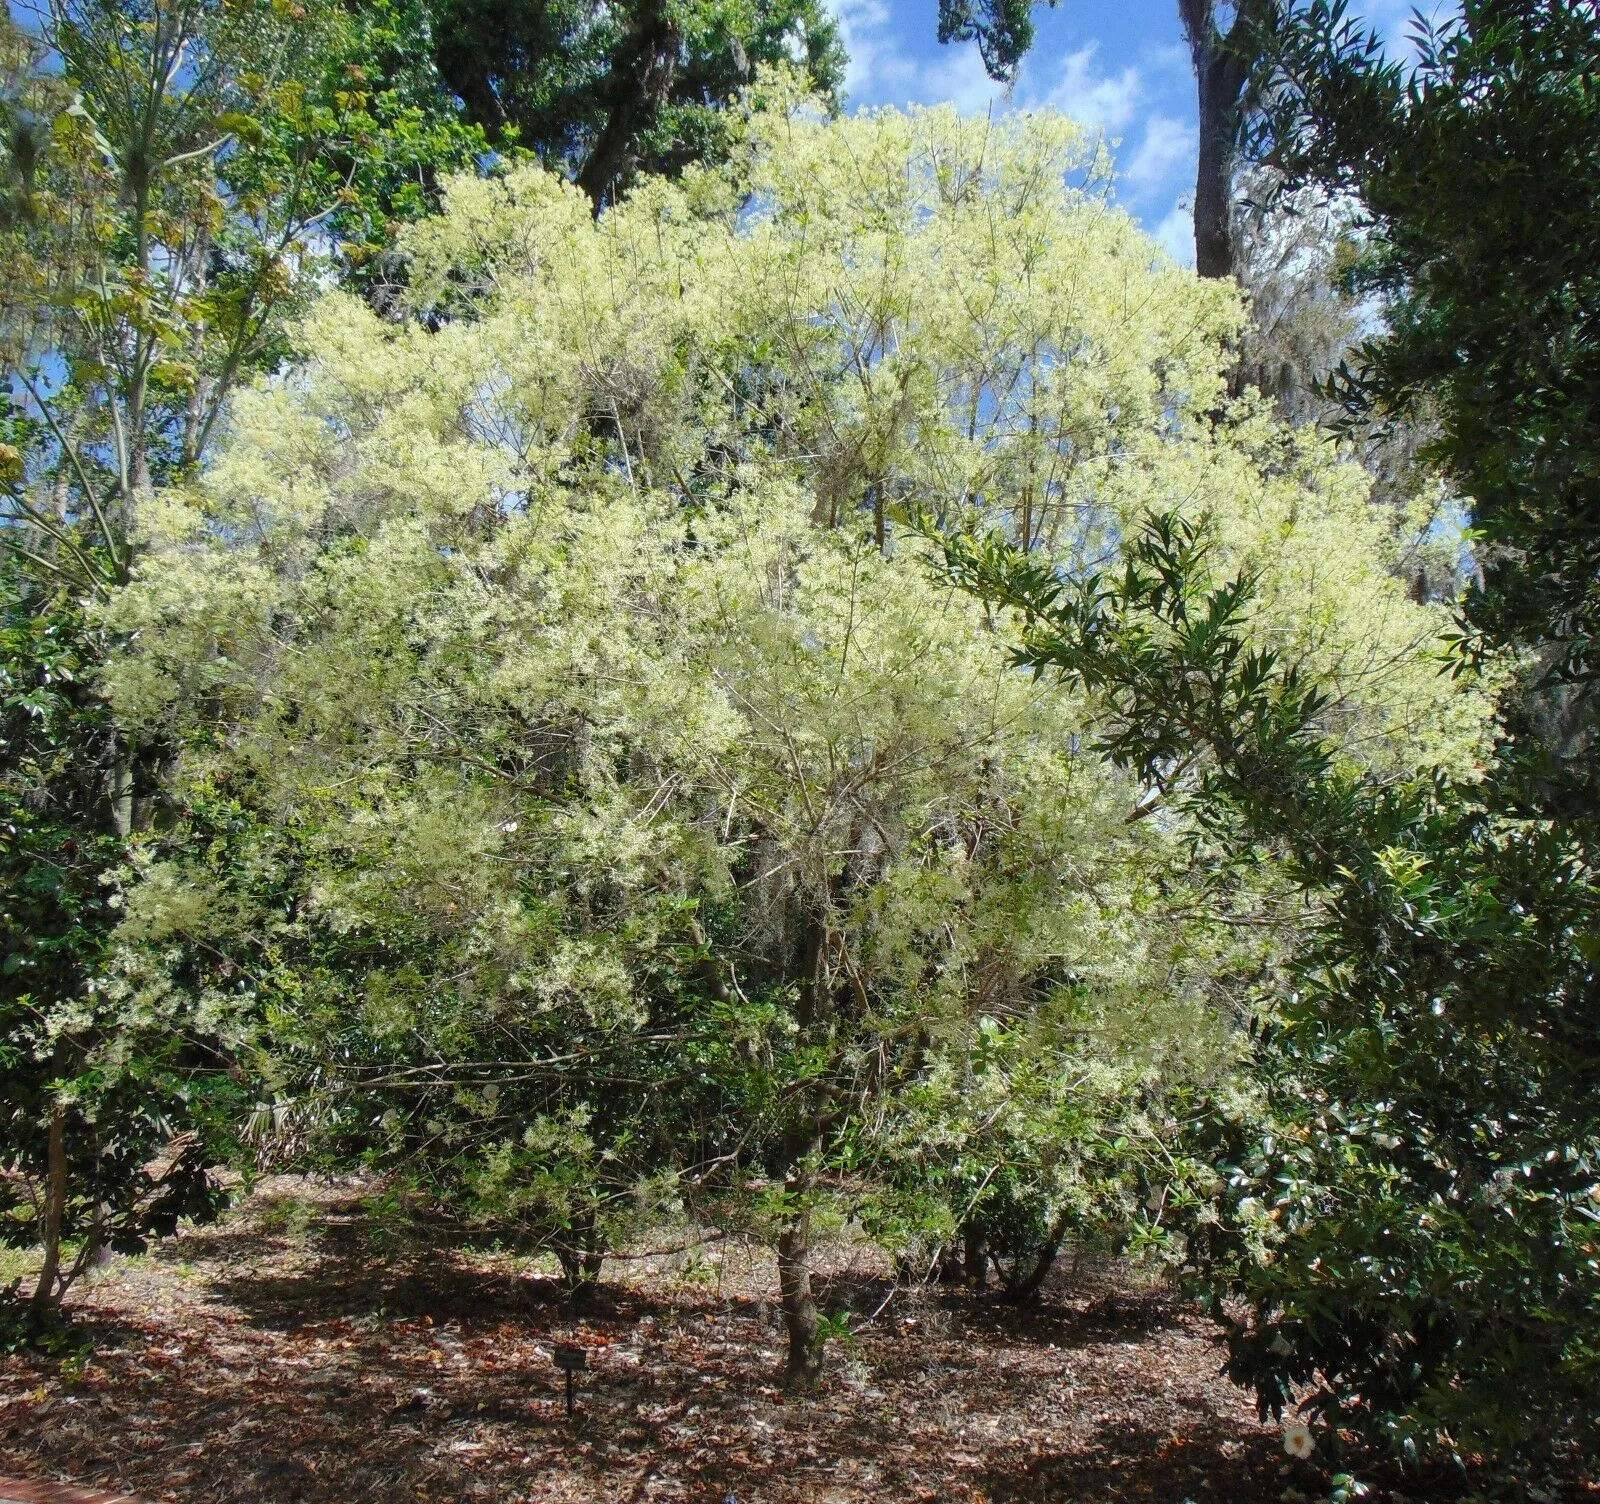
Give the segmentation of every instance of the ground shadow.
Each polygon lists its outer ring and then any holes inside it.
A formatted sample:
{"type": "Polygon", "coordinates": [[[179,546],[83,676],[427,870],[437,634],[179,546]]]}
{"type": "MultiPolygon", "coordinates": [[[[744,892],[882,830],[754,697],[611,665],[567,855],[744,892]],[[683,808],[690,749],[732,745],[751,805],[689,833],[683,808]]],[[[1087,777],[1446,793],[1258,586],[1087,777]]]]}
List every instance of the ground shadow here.
{"type": "MultiPolygon", "coordinates": [[[[781,1392],[782,1343],[756,1285],[689,1289],[638,1263],[621,1262],[589,1303],[573,1303],[559,1283],[464,1249],[381,1248],[359,1199],[324,1194],[310,1223],[299,1201],[261,1198],[221,1227],[187,1233],[158,1258],[125,1264],[85,1294],[79,1309],[96,1355],[80,1374],[37,1355],[0,1364],[0,1470],[73,1477],[187,1504],[374,1504],[482,1500],[519,1504],[634,1504],[669,1499],[715,1504],[930,1504],[1059,1504],[1063,1501],[1276,1504],[1290,1491],[1326,1498],[1326,1470],[1291,1461],[1222,1379],[1213,1330],[1168,1290],[1119,1286],[1114,1268],[1057,1280],[1026,1308],[951,1287],[904,1292],[883,1276],[854,1269],[819,1281],[824,1308],[855,1312],[857,1333],[833,1346],[824,1385],[805,1398],[781,1392]],[[562,1341],[582,1346],[589,1362],[569,1418],[551,1351],[562,1341]]],[[[1433,1480],[1403,1488],[1416,1500],[1457,1496],[1433,1480]]]]}

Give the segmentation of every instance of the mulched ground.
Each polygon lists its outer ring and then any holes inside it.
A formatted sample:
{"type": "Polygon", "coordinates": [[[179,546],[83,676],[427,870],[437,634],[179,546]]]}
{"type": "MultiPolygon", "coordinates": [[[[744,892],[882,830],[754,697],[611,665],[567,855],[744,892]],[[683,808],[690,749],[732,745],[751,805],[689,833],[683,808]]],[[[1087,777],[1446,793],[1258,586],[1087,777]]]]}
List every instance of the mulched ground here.
{"type": "Polygon", "coordinates": [[[98,1490],[84,1490],[48,1481],[0,1478],[0,1504],[141,1504],[129,1496],[98,1490]]]}
{"type": "MultiPolygon", "coordinates": [[[[1327,1469],[1285,1458],[1277,1428],[1259,1425],[1247,1397],[1220,1378],[1215,1330],[1181,1301],[1109,1269],[1064,1271],[1027,1312],[960,1291],[895,1292],[866,1249],[835,1249],[825,1304],[862,1313],[857,1336],[832,1346],[828,1378],[814,1397],[790,1398],[777,1387],[781,1359],[768,1260],[725,1243],[709,1254],[608,1264],[605,1289],[585,1312],[573,1311],[553,1280],[530,1276],[505,1259],[376,1251],[355,1188],[276,1183],[263,1188],[219,1229],[188,1231],[149,1258],[113,1264],[72,1302],[95,1344],[86,1368],[26,1357],[0,1363],[0,1471],[119,1488],[156,1500],[290,1504],[315,1501],[588,1501],[777,1504],[1190,1501],[1194,1504],[1294,1504],[1328,1498],[1327,1469]],[[591,1362],[569,1421],[550,1351],[556,1341],[582,1344],[591,1362]]],[[[1456,1495],[1441,1482],[1401,1481],[1416,1501],[1456,1495]]],[[[1375,1477],[1372,1499],[1401,1498],[1375,1477]]]]}

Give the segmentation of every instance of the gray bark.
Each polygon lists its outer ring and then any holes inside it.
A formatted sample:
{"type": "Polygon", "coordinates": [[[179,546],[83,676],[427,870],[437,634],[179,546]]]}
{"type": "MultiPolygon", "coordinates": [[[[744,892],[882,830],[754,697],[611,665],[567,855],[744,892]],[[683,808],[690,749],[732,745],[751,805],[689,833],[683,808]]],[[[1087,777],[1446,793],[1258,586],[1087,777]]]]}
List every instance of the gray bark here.
{"type": "Polygon", "coordinates": [[[802,1208],[780,1235],[777,1251],[780,1297],[788,1338],[787,1380],[792,1386],[804,1388],[814,1385],[822,1370],[822,1349],[817,1308],[811,1282],[810,1262],[810,1208],[802,1208]]]}

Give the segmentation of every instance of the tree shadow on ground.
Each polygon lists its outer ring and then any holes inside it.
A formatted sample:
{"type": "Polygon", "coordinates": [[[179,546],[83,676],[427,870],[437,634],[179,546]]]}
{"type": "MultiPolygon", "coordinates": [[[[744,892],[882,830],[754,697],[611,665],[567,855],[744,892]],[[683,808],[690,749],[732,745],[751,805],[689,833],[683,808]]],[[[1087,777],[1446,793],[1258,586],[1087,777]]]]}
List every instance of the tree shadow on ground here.
{"type": "Polygon", "coordinates": [[[955,1283],[932,1283],[906,1286],[883,1276],[853,1272],[817,1279],[819,1305],[830,1314],[847,1313],[868,1318],[908,1307],[923,1324],[936,1312],[933,1320],[960,1326],[965,1332],[1011,1343],[1061,1348],[1092,1343],[1150,1339],[1192,1321],[1195,1307],[1164,1286],[1152,1284],[1129,1291],[1126,1273],[1110,1260],[1087,1269],[1059,1271],[1034,1295],[1022,1301],[1007,1300],[996,1288],[975,1292],[955,1283]]]}
{"type": "Polygon", "coordinates": [[[209,1292],[263,1328],[289,1332],[307,1323],[348,1318],[423,1318],[484,1324],[523,1318],[554,1307],[572,1314],[616,1315],[623,1292],[608,1284],[591,1288],[577,1302],[560,1280],[517,1271],[502,1260],[486,1264],[458,1229],[413,1220],[401,1223],[373,1215],[365,1199],[330,1196],[316,1205],[316,1219],[303,1222],[304,1198],[284,1195],[262,1198],[251,1211],[220,1226],[192,1231],[156,1255],[169,1262],[210,1263],[209,1292]]]}

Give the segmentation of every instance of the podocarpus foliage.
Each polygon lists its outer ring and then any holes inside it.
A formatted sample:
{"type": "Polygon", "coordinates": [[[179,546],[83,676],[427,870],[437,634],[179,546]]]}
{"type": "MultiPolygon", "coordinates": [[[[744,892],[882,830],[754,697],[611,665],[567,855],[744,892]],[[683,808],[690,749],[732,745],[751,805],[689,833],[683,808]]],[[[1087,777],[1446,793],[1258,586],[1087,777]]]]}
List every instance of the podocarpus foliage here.
{"type": "Polygon", "coordinates": [[[982,607],[937,582],[910,510],[978,510],[1047,560],[1099,559],[1154,498],[1186,497],[1267,580],[1253,628],[1314,662],[1341,687],[1337,732],[1350,759],[1389,768],[1406,741],[1469,760],[1483,709],[1418,659],[1440,622],[1394,585],[1360,472],[1246,404],[1216,425],[1234,296],[1177,268],[1081,182],[1097,168],[1076,127],[1049,115],[993,125],[938,111],[827,123],[779,89],[726,170],[648,183],[597,220],[577,189],[534,170],[453,185],[445,213],[408,236],[416,320],[386,325],[346,298],[329,297],[300,332],[308,360],[237,402],[229,445],[197,487],[144,510],[149,560],[113,615],[133,646],[114,677],[119,713],[184,747],[176,776],[201,824],[149,854],[125,931],[131,967],[194,967],[221,953],[262,999],[281,1096],[261,1116],[306,1125],[326,1150],[407,1166],[470,1222],[555,1246],[576,1270],[636,1221],[681,1206],[763,1232],[776,1247],[795,1376],[814,1376],[821,1350],[808,1264],[817,1219],[853,1214],[900,1243],[973,1214],[986,1194],[1043,1197],[1049,1225],[1154,1215],[1175,1088],[1219,1079],[1234,1051],[1234,1000],[1274,954],[1270,895],[1238,890],[1262,922],[1214,928],[1187,894],[1187,844],[1089,744],[1088,704],[1012,672],[982,607]]]}
{"type": "Polygon", "coordinates": [[[150,1236],[172,1230],[180,1216],[204,1216],[219,1204],[196,1126],[226,1124],[240,1109],[217,1062],[191,1049],[192,1008],[128,1007],[126,998],[104,991],[102,968],[117,923],[119,895],[106,879],[125,855],[124,843],[103,815],[104,790],[99,776],[113,732],[110,714],[91,683],[106,637],[79,601],[39,589],[22,560],[0,554],[0,881],[0,1098],[5,1104],[0,1140],[0,1242],[40,1247],[43,1259],[26,1308],[0,1291],[0,1347],[53,1334],[57,1298],[100,1252],[139,1252],[150,1236]]]}
{"type": "Polygon", "coordinates": [[[1471,502],[1482,573],[1463,601],[1470,636],[1491,653],[1508,642],[1542,655],[1563,683],[1586,684],[1595,677],[1597,533],[1589,520],[1600,467],[1600,375],[1592,322],[1598,276],[1589,254],[1600,213],[1595,187],[1600,151],[1595,71],[1600,58],[1600,26],[1590,5],[1550,0],[1464,5],[1460,21],[1420,31],[1417,67],[1397,62],[1337,3],[1286,16],[1265,63],[1271,103],[1257,130],[1255,147],[1293,183],[1353,197],[1371,221],[1366,258],[1351,273],[1358,291],[1380,295],[1392,308],[1383,332],[1358,348],[1337,374],[1330,394],[1361,422],[1432,412],[1440,429],[1430,455],[1471,502]]]}
{"type": "Polygon", "coordinates": [[[1278,996],[1263,997],[1254,1065],[1269,1110],[1253,1120],[1225,1102],[1195,1121],[1190,1146],[1222,1171],[1212,1213],[1189,1227],[1189,1260],[1223,1316],[1227,1297],[1243,1297],[1249,1315],[1230,1314],[1231,1371],[1277,1413],[1306,1385],[1302,1403],[1331,1429],[1354,1427],[1415,1457],[1439,1449],[1508,1455],[1552,1440],[1590,1446],[1587,1400],[1595,1342],[1595,1163],[1590,939],[1595,901],[1583,844],[1503,797],[1499,778],[1462,782],[1430,769],[1419,779],[1386,782],[1341,760],[1326,735],[1327,687],[1293,660],[1251,645],[1245,624],[1255,582],[1218,570],[1196,528],[1168,515],[1150,525],[1124,569],[1065,584],[1003,546],[952,544],[957,571],[980,594],[1024,613],[1018,659],[1106,697],[1099,745],[1209,828],[1238,862],[1273,864],[1318,899],[1278,996]]]}

